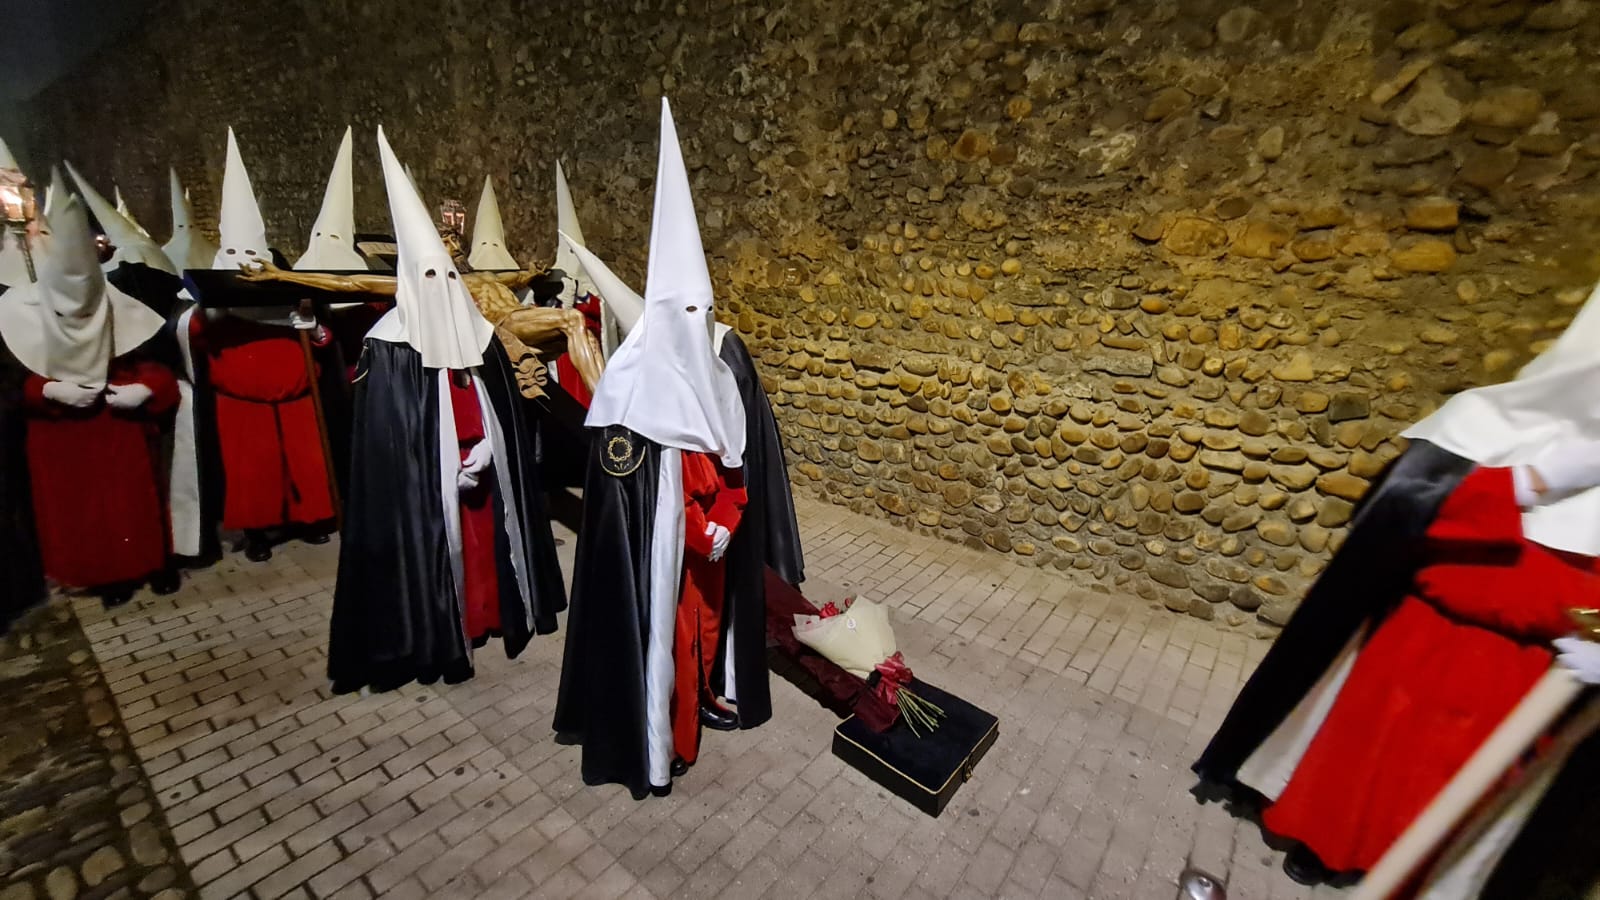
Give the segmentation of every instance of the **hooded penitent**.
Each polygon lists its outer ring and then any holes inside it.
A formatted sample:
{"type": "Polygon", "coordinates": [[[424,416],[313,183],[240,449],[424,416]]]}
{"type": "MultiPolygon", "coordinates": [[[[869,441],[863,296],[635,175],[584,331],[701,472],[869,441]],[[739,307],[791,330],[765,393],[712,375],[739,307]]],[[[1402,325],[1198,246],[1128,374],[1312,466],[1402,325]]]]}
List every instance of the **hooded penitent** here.
{"type": "Polygon", "coordinates": [[[467,293],[423,205],[380,128],[379,143],[398,251],[397,306],[367,334],[356,382],[351,474],[330,633],[329,672],[336,693],[368,686],[383,690],[409,681],[458,680],[472,676],[472,649],[493,634],[501,634],[507,656],[516,657],[535,633],[552,632],[566,600],[528,422],[508,358],[467,293]]]}
{"type": "Polygon", "coordinates": [[[260,261],[272,261],[267,239],[265,224],[233,131],[230,127],[228,132],[219,227],[221,245],[210,266],[216,269],[235,269],[260,261]]]}
{"type": "Polygon", "coordinates": [[[113,186],[115,209],[120,214],[145,238],[150,238],[150,234],[137,220],[132,213],[120,191],[120,187],[114,183],[113,186]]]}
{"type": "Polygon", "coordinates": [[[112,258],[102,266],[107,271],[113,271],[123,263],[140,264],[176,275],[177,269],[160,247],[131,221],[116,209],[115,205],[94,189],[91,183],[68,162],[66,166],[88,208],[115,249],[112,258]]]}
{"type": "Polygon", "coordinates": [[[504,227],[496,195],[490,178],[486,176],[476,213],[472,233],[472,248],[467,262],[476,270],[513,270],[521,268],[506,248],[504,227]]]}
{"type": "Polygon", "coordinates": [[[558,218],[558,244],[555,255],[554,268],[562,273],[563,286],[560,298],[562,306],[571,307],[583,294],[595,292],[595,285],[573,248],[586,248],[586,242],[578,220],[570,188],[561,164],[558,160],[555,165],[555,183],[558,218]]]}
{"type": "Polygon", "coordinates": [[[22,383],[23,409],[27,415],[26,448],[34,518],[44,573],[62,586],[101,589],[109,601],[124,601],[137,583],[165,568],[168,551],[156,458],[165,421],[178,396],[171,371],[137,352],[164,324],[157,314],[107,283],[84,209],[75,197],[62,196],[49,218],[41,218],[35,256],[39,281],[10,291],[0,303],[0,340],[31,374],[22,383]]]}
{"type": "Polygon", "coordinates": [[[1582,452],[1600,437],[1600,414],[1581,398],[1593,392],[1600,367],[1593,360],[1600,310],[1592,298],[1559,341],[1509,383],[1466,391],[1406,432],[1411,446],[1368,490],[1354,514],[1348,537],[1242,691],[1194,769],[1209,782],[1246,786],[1274,801],[1263,816],[1267,828],[1304,842],[1334,869],[1366,868],[1551,664],[1546,642],[1572,629],[1566,611],[1600,592],[1595,559],[1600,552],[1600,489],[1576,486],[1569,494],[1525,495],[1515,486],[1526,470],[1542,470],[1552,454],[1582,452]]]}
{"type": "Polygon", "coordinates": [[[352,131],[347,127],[338,149],[334,165],[329,178],[320,212],[312,227],[312,232],[307,249],[295,264],[296,270],[359,270],[368,268],[366,262],[354,246],[354,208],[353,204],[352,131]]]}
{"type": "Polygon", "coordinates": [[[427,210],[395,156],[381,128],[378,137],[396,240],[401,252],[397,261],[396,307],[369,331],[369,338],[408,344],[421,354],[423,367],[434,369],[467,369],[483,363],[484,351],[494,335],[493,327],[480,313],[443,244],[427,210]]]}
{"type": "Polygon", "coordinates": [[[169,173],[172,220],[172,237],[162,248],[174,267],[179,270],[211,268],[219,251],[218,247],[203,236],[195,224],[191,203],[175,169],[170,169],[169,173]]]}
{"type": "Polygon", "coordinates": [[[22,365],[44,378],[97,389],[105,387],[111,360],[144,344],[161,329],[164,320],[145,305],[108,284],[98,262],[84,209],[70,197],[50,219],[40,219],[41,231],[34,254],[39,281],[13,289],[0,305],[0,336],[22,365]]]}
{"type": "MultiPolygon", "coordinates": [[[[788,584],[799,585],[803,580],[803,556],[782,443],[770,405],[748,349],[728,325],[716,323],[713,347],[734,374],[745,410],[747,435],[744,454],[745,483],[750,502],[727,556],[727,604],[721,695],[737,703],[741,727],[754,727],[770,717],[770,691],[767,685],[765,618],[765,569],[769,568],[788,584]]],[[[595,255],[562,233],[563,247],[573,254],[591,278],[602,301],[614,314],[623,334],[630,333],[643,312],[643,300],[595,255]]]]}
{"type": "Polygon", "coordinates": [[[685,562],[686,529],[685,451],[716,457],[729,470],[743,466],[746,420],[734,376],[713,351],[712,291],[675,127],[664,100],[646,293],[641,317],[610,362],[596,390],[586,422],[594,431],[594,452],[585,486],[585,522],[579,540],[569,631],[554,725],[559,734],[583,744],[583,777],[587,783],[622,782],[637,796],[669,789],[674,753],[690,757],[674,732],[674,713],[685,711],[682,696],[674,708],[675,669],[698,653],[686,646],[675,660],[674,642],[685,562]]]}

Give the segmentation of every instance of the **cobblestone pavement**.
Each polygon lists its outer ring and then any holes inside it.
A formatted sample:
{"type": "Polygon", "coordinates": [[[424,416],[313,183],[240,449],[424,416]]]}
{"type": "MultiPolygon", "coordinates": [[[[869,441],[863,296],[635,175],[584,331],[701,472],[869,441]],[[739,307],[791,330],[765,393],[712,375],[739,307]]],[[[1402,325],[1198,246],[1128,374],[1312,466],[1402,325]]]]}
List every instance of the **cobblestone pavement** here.
{"type": "Polygon", "coordinates": [[[750,732],[708,734],[701,761],[667,798],[634,802],[622,788],[582,786],[576,749],[555,744],[550,731],[562,636],[538,638],[519,661],[480,651],[477,679],[460,686],[407,687],[385,695],[332,697],[324,681],[324,650],[337,545],[283,547],[269,564],[250,564],[237,554],[190,578],[175,597],[148,596],[109,614],[86,600],[74,606],[183,858],[205,898],[627,896],[1173,898],[1178,872],[1191,863],[1225,878],[1239,900],[1310,897],[1285,878],[1256,830],[1190,798],[1188,765],[1266,645],[1043,571],[921,536],[809,500],[800,501],[811,597],[825,600],[860,593],[891,605],[903,651],[919,675],[1000,715],[1000,740],[938,820],[916,811],[830,755],[832,715],[786,682],[774,679],[775,721],[750,732]]]}
{"type": "Polygon", "coordinates": [[[151,786],[129,752],[127,734],[117,716],[83,634],[65,602],[59,601],[23,617],[0,642],[0,695],[5,713],[0,716],[0,900],[144,897],[175,900],[196,895],[158,807],[152,801],[151,786]]]}

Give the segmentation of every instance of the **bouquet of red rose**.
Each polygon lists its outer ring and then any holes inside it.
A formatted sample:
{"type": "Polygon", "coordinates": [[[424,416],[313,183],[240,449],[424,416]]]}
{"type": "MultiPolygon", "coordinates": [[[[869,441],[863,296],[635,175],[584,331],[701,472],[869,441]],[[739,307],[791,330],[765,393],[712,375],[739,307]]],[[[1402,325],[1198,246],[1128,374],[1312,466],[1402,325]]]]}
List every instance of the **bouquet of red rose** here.
{"type": "Polygon", "coordinates": [[[794,636],[801,642],[851,674],[866,680],[868,686],[890,705],[896,707],[912,732],[919,736],[936,728],[944,713],[942,709],[918,696],[909,689],[913,674],[896,647],[895,636],[885,608],[870,601],[847,599],[842,610],[832,602],[825,604],[818,615],[795,614],[794,636]]]}

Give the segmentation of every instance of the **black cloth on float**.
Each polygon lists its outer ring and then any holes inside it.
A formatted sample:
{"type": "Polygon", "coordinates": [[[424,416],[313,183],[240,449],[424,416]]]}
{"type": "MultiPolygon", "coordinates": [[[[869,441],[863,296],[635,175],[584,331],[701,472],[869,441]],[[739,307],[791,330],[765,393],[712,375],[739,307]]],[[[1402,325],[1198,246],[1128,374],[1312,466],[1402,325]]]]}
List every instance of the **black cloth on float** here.
{"type": "Polygon", "coordinates": [[[638,799],[650,792],[648,765],[646,655],[649,634],[651,553],[661,448],[621,426],[611,426],[591,436],[592,455],[585,484],[583,523],[578,538],[563,663],[553,725],[560,742],[582,744],[581,774],[586,785],[621,783],[638,799]],[[606,454],[612,439],[620,439],[627,452],[606,454]]]}
{"type": "MultiPolygon", "coordinates": [[[[445,528],[440,473],[438,370],[423,368],[418,351],[404,344],[368,339],[357,373],[350,492],[347,499],[330,633],[329,672],[336,693],[367,687],[386,691],[411,681],[461,681],[474,674],[462,612],[457,596],[445,528]]],[[[534,635],[553,632],[566,600],[537,470],[523,461],[530,432],[522,417],[510,364],[497,341],[491,341],[478,368],[506,445],[494,462],[510,479],[513,497],[502,496],[498,476],[491,478],[496,523],[504,523],[507,502],[515,504],[523,538],[515,548],[503,524],[495,532],[502,636],[507,657],[517,657],[534,635]],[[527,622],[517,572],[527,574],[532,622],[527,622]]]]}
{"type": "Polygon", "coordinates": [[[787,467],[775,418],[749,351],[737,334],[727,333],[718,355],[735,375],[745,412],[746,436],[743,469],[748,502],[727,553],[722,642],[710,683],[723,685],[727,643],[731,640],[735,665],[734,693],[741,728],[756,727],[772,717],[766,650],[766,569],[770,568],[792,586],[804,581],[802,552],[787,467]]]}
{"type": "Polygon", "coordinates": [[[1426,532],[1444,500],[1476,466],[1473,462],[1419,439],[1386,469],[1369,489],[1355,511],[1346,540],[1250,678],[1193,769],[1203,780],[1225,788],[1235,787],[1239,768],[1308,694],[1364,622],[1385,618],[1408,592],[1421,561],[1426,532]]]}
{"type": "Polygon", "coordinates": [[[116,288],[140,301],[165,318],[170,319],[181,311],[178,294],[183,288],[182,279],[176,275],[141,263],[121,262],[116,269],[106,275],[107,281],[116,288]]]}
{"type": "MultiPolygon", "coordinates": [[[[29,373],[0,341],[0,634],[4,634],[12,622],[32,607],[45,601],[47,593],[36,535],[26,448],[26,423],[22,408],[23,384],[29,373]]],[[[4,290],[0,290],[0,302],[5,302],[4,290]]]]}

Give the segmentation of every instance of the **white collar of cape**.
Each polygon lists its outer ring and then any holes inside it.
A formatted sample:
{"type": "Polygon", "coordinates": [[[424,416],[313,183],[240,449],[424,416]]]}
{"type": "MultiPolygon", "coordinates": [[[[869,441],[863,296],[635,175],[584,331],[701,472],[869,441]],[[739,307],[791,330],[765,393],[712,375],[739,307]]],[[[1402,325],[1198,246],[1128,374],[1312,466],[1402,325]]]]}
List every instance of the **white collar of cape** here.
{"type": "MultiPolygon", "coordinates": [[[[1600,289],[1596,289],[1557,342],[1506,383],[1468,390],[1449,399],[1441,408],[1404,432],[1404,437],[1424,440],[1485,467],[1536,465],[1551,448],[1575,441],[1600,441],[1600,414],[1593,397],[1600,386],[1600,289]]],[[[1552,549],[1600,557],[1600,488],[1590,488],[1523,511],[1522,526],[1527,539],[1552,549]]]]}
{"type": "Polygon", "coordinates": [[[646,288],[642,316],[610,360],[593,397],[585,424],[595,427],[621,425],[663,446],[714,455],[728,468],[742,467],[745,445],[744,411],[733,373],[715,353],[709,322],[713,293],[685,167],[669,107],[663,97],[660,144],[646,288]]]}

